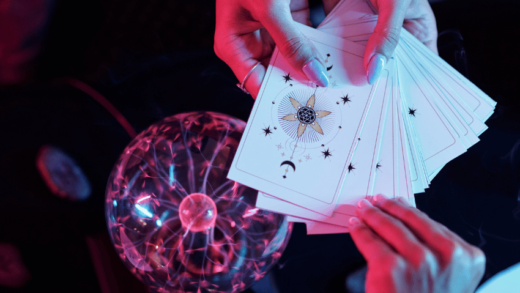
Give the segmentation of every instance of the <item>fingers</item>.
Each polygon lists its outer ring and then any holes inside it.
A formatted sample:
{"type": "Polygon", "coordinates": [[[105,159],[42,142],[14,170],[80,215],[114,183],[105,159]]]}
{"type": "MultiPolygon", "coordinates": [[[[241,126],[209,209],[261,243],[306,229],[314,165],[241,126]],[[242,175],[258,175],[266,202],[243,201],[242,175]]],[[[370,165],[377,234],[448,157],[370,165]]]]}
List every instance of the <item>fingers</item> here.
{"type": "Polygon", "coordinates": [[[352,217],[349,222],[349,230],[351,234],[353,240],[359,250],[364,257],[368,262],[375,262],[397,256],[396,255],[392,248],[375,233],[366,225],[357,218],[356,217],[352,217]]]}
{"type": "Polygon", "coordinates": [[[435,254],[441,267],[446,267],[452,260],[455,254],[462,249],[476,257],[480,249],[470,245],[454,233],[450,231],[442,225],[434,221],[418,209],[408,206],[404,200],[397,201],[388,199],[379,195],[374,198],[374,205],[386,213],[399,220],[421,241],[435,254]]]}
{"type": "Polygon", "coordinates": [[[375,207],[368,201],[366,199],[359,201],[356,211],[360,219],[387,243],[392,247],[415,267],[419,268],[433,257],[430,252],[416,237],[402,222],[380,210],[379,208],[375,207]]]}
{"type": "Polygon", "coordinates": [[[252,68],[263,58],[269,56],[263,56],[263,51],[269,51],[266,47],[263,41],[263,36],[267,33],[261,31],[262,25],[253,19],[249,14],[245,13],[245,8],[241,6],[238,1],[216,0],[216,21],[214,48],[216,55],[226,63],[232,70],[237,78],[239,83],[242,83],[247,74],[251,71],[245,83],[245,88],[250,92],[253,97],[256,97],[265,74],[265,63],[259,64],[252,72],[252,68]],[[256,30],[258,34],[253,34],[256,30]]]}
{"type": "Polygon", "coordinates": [[[379,77],[384,67],[393,54],[398,42],[401,28],[403,24],[405,13],[410,3],[410,0],[405,0],[401,1],[397,0],[376,0],[376,5],[379,11],[379,15],[377,23],[373,33],[369,39],[365,52],[364,63],[369,84],[373,84],[379,77]]]}
{"type": "Polygon", "coordinates": [[[435,19],[432,12],[431,16],[433,20],[431,21],[427,19],[415,20],[405,20],[403,27],[433,52],[438,55],[437,42],[437,35],[438,37],[436,26],[435,19]]]}
{"type": "Polygon", "coordinates": [[[259,14],[259,19],[271,36],[276,44],[280,52],[295,70],[303,74],[311,81],[322,87],[328,86],[329,82],[326,72],[318,53],[314,46],[297,28],[290,12],[289,6],[280,1],[275,1],[259,14]]]}

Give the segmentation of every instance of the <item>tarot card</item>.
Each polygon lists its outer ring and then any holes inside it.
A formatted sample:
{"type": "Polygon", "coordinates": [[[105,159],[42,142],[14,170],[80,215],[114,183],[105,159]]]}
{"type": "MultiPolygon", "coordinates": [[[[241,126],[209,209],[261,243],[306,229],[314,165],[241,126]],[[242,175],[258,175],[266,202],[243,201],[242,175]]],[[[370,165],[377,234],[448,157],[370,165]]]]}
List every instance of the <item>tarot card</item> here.
{"type": "MultiPolygon", "coordinates": [[[[462,119],[461,123],[464,124],[462,135],[467,136],[469,131],[473,133],[477,136],[487,129],[487,127],[469,107],[457,92],[450,87],[438,73],[438,71],[433,69],[429,63],[425,58],[415,52],[414,57],[416,60],[415,65],[428,77],[426,78],[432,82],[432,87],[438,92],[438,96],[441,98],[442,102],[448,104],[446,108],[458,119],[462,119]]],[[[406,42],[402,42],[401,48],[411,53],[413,49],[406,44],[406,42]]],[[[474,134],[469,134],[472,138],[474,134]]]]}
{"type": "Polygon", "coordinates": [[[399,158],[399,188],[398,197],[402,198],[407,199],[410,205],[415,207],[415,202],[414,191],[412,185],[412,180],[417,178],[411,178],[411,171],[410,165],[411,165],[408,148],[411,148],[407,143],[407,137],[405,124],[403,116],[404,114],[400,107],[401,103],[400,90],[396,91],[396,108],[397,108],[395,112],[398,119],[398,139],[399,150],[398,154],[399,158]]]}
{"type": "MultiPolygon", "coordinates": [[[[374,97],[362,132],[358,140],[359,142],[353,157],[353,161],[360,162],[349,164],[348,173],[342,188],[341,194],[338,200],[338,205],[334,214],[330,217],[312,211],[299,206],[259,192],[256,205],[259,208],[294,216],[308,220],[318,221],[341,226],[348,226],[348,221],[349,217],[355,215],[355,203],[370,194],[374,179],[374,171],[377,170],[379,161],[379,154],[384,131],[387,129],[387,118],[390,101],[392,97],[392,87],[397,86],[396,77],[397,72],[394,70],[392,61],[385,69],[379,86],[374,97]]],[[[347,105],[353,102],[347,94],[339,98],[337,103],[347,105]]],[[[387,171],[391,173],[392,169],[387,171]]]]}
{"type": "Polygon", "coordinates": [[[362,61],[364,48],[349,41],[328,35],[303,25],[297,25],[323,56],[327,56],[326,63],[331,85],[326,88],[318,87],[294,71],[283,57],[275,50],[243,136],[228,175],[230,179],[259,190],[281,199],[328,216],[332,215],[360,135],[377,85],[369,85],[366,80],[362,61]],[[347,95],[352,101],[349,105],[338,102],[338,97],[347,95]]]}
{"type": "MultiPolygon", "coordinates": [[[[366,197],[372,195],[375,178],[377,172],[382,170],[382,163],[380,155],[383,138],[386,131],[391,132],[386,122],[390,121],[387,117],[391,103],[393,90],[397,83],[393,84],[397,75],[392,59],[382,73],[380,82],[372,103],[373,103],[365,123],[364,129],[359,139],[359,144],[357,149],[349,166],[349,171],[342,189],[335,212],[335,214],[355,215],[355,206],[358,201],[366,197]]],[[[390,172],[394,171],[389,169],[390,172]]]]}
{"type": "Polygon", "coordinates": [[[303,223],[306,225],[307,235],[313,235],[332,234],[349,233],[348,227],[339,226],[320,222],[312,221],[292,216],[287,216],[287,221],[292,222],[299,223],[303,223]]]}
{"type": "MultiPolygon", "coordinates": [[[[444,93],[429,73],[419,63],[420,60],[416,59],[416,54],[409,50],[406,45],[401,45],[396,50],[400,58],[414,76],[416,81],[425,94],[428,95],[429,101],[435,104],[442,114],[450,124],[458,138],[464,145],[467,149],[479,141],[478,137],[467,123],[464,118],[444,93]]],[[[468,116],[467,119],[471,119],[468,116]]]]}
{"type": "Polygon", "coordinates": [[[334,234],[349,233],[349,229],[346,227],[328,224],[319,222],[309,221],[305,221],[306,226],[307,230],[307,235],[315,235],[330,234],[334,234]]]}
{"type": "Polygon", "coordinates": [[[423,56],[429,63],[430,67],[434,69],[442,78],[446,85],[458,93],[458,94],[483,123],[485,122],[493,113],[496,102],[472,83],[464,76],[454,69],[441,58],[433,53],[412,35],[404,29],[401,34],[401,38],[412,48],[419,54],[423,56]]]}
{"type": "MultiPolygon", "coordinates": [[[[454,128],[449,122],[426,90],[422,87],[422,83],[419,78],[411,68],[403,59],[397,58],[399,65],[398,64],[402,104],[406,106],[409,117],[414,126],[426,168],[426,174],[429,174],[466,151],[466,147],[459,139],[459,137],[454,128]]],[[[399,48],[395,49],[399,52],[399,48]]]]}
{"type": "Polygon", "coordinates": [[[398,97],[399,89],[397,71],[396,71],[392,77],[393,86],[389,93],[391,94],[385,126],[384,134],[380,146],[380,152],[376,167],[374,171],[374,181],[373,179],[371,194],[382,194],[390,198],[392,198],[399,194],[399,149],[400,151],[399,140],[398,114],[400,111],[400,107],[398,97]]]}

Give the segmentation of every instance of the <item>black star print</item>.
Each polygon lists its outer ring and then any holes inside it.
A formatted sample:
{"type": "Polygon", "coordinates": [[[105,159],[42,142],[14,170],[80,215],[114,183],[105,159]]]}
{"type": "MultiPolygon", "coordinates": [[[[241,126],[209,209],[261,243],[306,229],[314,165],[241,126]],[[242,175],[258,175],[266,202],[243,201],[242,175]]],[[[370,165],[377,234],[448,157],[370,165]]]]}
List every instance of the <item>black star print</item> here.
{"type": "Polygon", "coordinates": [[[383,166],[379,164],[381,163],[377,163],[376,166],[376,170],[381,170],[379,169],[383,166]]]}
{"type": "Polygon", "coordinates": [[[348,167],[348,171],[349,173],[355,169],[357,168],[353,167],[352,163],[350,163],[348,167]]]}
{"type": "Polygon", "coordinates": [[[323,156],[324,154],[324,159],[328,158],[329,157],[333,155],[331,153],[328,148],[326,151],[322,151],[323,156]]]}
{"type": "Polygon", "coordinates": [[[265,135],[266,136],[270,134],[272,134],[272,132],[270,128],[270,126],[267,127],[262,129],[265,135]]]}
{"type": "Polygon", "coordinates": [[[283,76],[283,77],[285,81],[285,83],[289,82],[289,81],[293,80],[291,76],[290,77],[290,73],[287,73],[287,74],[283,76]]]}
{"type": "Polygon", "coordinates": [[[409,115],[411,115],[415,117],[415,115],[416,109],[409,108],[409,115]]]}
{"type": "Polygon", "coordinates": [[[343,97],[341,97],[341,98],[344,103],[345,104],[349,102],[351,102],[351,100],[348,95],[348,94],[343,97]]]}

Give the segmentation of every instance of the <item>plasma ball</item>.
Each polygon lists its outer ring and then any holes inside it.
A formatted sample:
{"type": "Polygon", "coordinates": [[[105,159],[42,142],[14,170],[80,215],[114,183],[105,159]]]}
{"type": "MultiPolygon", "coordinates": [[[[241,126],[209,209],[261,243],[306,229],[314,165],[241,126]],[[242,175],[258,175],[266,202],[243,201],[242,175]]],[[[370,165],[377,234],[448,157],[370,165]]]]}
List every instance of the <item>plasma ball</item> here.
{"type": "Polygon", "coordinates": [[[200,232],[208,230],[210,228],[214,227],[217,215],[217,209],[214,201],[206,195],[201,193],[194,193],[185,197],[181,202],[179,208],[179,217],[183,227],[193,232],[200,232]]]}

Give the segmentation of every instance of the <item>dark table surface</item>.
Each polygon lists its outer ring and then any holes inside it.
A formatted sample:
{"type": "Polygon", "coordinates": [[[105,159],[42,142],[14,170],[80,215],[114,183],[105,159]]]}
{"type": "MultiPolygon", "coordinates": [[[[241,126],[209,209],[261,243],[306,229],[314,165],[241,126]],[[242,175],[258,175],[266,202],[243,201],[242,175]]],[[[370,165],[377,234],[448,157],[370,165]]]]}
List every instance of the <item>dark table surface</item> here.
{"type": "MultiPolygon", "coordinates": [[[[226,65],[215,57],[209,45],[201,41],[193,47],[188,46],[191,36],[185,36],[185,43],[166,42],[160,52],[126,43],[96,43],[91,40],[108,39],[102,27],[111,23],[99,15],[100,25],[95,23],[84,51],[59,58],[54,51],[63,32],[51,25],[50,36],[38,69],[40,81],[29,85],[0,89],[0,224],[0,242],[9,242],[18,246],[33,278],[25,288],[12,292],[101,292],[85,237],[104,237],[105,229],[103,204],[106,181],[113,165],[130,138],[112,116],[89,96],[69,86],[51,82],[53,78],[67,75],[86,80],[115,105],[138,132],[160,119],[177,113],[195,110],[207,110],[226,113],[247,121],[254,100],[235,87],[236,79],[226,65]],[[35,168],[34,162],[37,150],[44,144],[52,144],[60,147],[76,159],[92,183],[93,195],[84,203],[72,203],[53,197],[47,189],[35,168]],[[97,52],[103,56],[109,48],[117,48],[115,56],[102,61],[88,52],[97,52]]],[[[476,1],[449,0],[433,5],[441,34],[439,44],[441,55],[498,102],[496,112],[488,122],[489,129],[480,137],[481,141],[445,167],[433,181],[426,193],[416,195],[417,207],[484,251],[487,257],[485,280],[502,270],[520,261],[520,151],[520,98],[516,92],[518,84],[520,63],[517,52],[520,31],[516,14],[520,6],[510,1],[476,1]]],[[[347,274],[363,265],[364,261],[348,234],[307,236],[304,225],[296,224],[291,240],[282,258],[272,271],[273,278],[281,292],[344,292],[344,281],[347,274]]],[[[56,18],[58,23],[67,19],[60,14],[65,8],[59,6],[56,18]]],[[[167,39],[167,33],[159,34],[159,38],[167,39]]],[[[176,32],[178,38],[183,39],[183,33],[176,32]]],[[[100,10],[106,12],[113,8],[105,7],[100,10]]],[[[198,29],[210,31],[212,26],[198,29]]],[[[0,292],[11,291],[0,287],[0,292]]]]}

